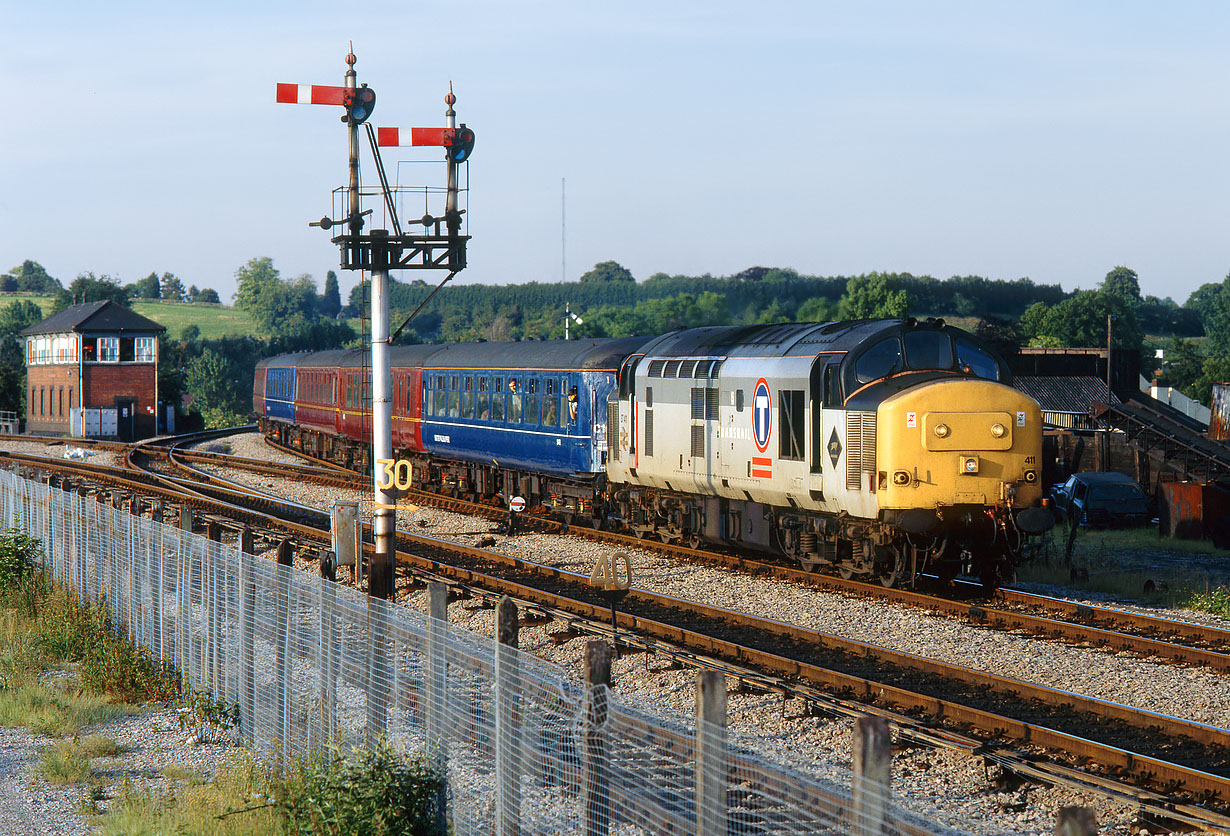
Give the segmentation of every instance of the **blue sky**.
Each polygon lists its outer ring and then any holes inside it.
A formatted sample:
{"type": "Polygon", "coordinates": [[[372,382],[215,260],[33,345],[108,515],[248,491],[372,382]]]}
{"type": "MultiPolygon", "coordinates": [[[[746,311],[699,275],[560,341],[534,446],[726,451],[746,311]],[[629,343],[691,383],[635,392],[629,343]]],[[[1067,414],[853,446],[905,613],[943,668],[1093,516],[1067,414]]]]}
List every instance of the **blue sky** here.
{"type": "MultiPolygon", "coordinates": [[[[727,275],[756,264],[827,276],[885,270],[945,277],[970,274],[1091,288],[1118,263],[1138,270],[1144,292],[1185,301],[1191,291],[1230,272],[1225,229],[1230,213],[1230,6],[1217,3],[808,3],[368,2],[354,7],[314,2],[110,3],[29,4],[3,0],[0,64],[0,271],[33,258],[66,283],[86,269],[130,282],[157,270],[231,297],[236,269],[252,257],[268,255],[287,278],[310,273],[320,284],[338,257],[326,234],[306,224],[330,211],[330,190],[345,183],[345,133],[335,108],[275,104],[276,82],[341,84],[348,41],[354,40],[359,78],[378,92],[374,126],[442,125],[444,92],[453,81],[459,117],[478,134],[469,174],[470,265],[457,282],[507,283],[561,279],[561,179],[566,178],[566,278],[573,280],[599,260],[617,260],[642,279],[656,272],[727,275]]],[[[385,164],[403,184],[439,181],[444,167],[415,149],[385,155],[385,164]]],[[[377,180],[365,153],[364,183],[377,180]]],[[[341,273],[344,293],[358,274],[341,273]]]]}

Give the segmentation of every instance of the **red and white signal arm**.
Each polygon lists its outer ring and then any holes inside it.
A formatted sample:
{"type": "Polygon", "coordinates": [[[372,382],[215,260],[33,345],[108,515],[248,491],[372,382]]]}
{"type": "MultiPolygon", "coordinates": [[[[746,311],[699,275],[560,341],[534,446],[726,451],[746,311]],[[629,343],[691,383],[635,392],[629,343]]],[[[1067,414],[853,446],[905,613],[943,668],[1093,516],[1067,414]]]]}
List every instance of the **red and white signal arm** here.
{"type": "Polygon", "coordinates": [[[277,103],[342,105],[346,87],[323,85],[306,85],[283,83],[277,83],[276,99],[277,103]]]}
{"type": "Polygon", "coordinates": [[[412,146],[451,146],[456,130],[445,128],[400,128],[378,127],[377,132],[377,145],[383,147],[412,146]]]}
{"type": "Polygon", "coordinates": [[[515,496],[510,499],[509,506],[510,510],[519,513],[524,511],[526,507],[526,500],[520,496],[515,496]]]}

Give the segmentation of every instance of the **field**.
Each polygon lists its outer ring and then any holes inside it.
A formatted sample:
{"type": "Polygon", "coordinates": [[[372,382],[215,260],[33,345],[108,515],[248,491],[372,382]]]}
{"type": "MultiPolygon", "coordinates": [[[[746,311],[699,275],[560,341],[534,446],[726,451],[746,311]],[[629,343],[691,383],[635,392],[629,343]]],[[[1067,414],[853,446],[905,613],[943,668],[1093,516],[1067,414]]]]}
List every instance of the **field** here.
{"type": "MultiPolygon", "coordinates": [[[[156,301],[136,301],[131,306],[134,311],[155,321],[167,328],[167,338],[178,339],[187,325],[195,325],[200,329],[202,338],[211,339],[226,336],[237,336],[255,333],[255,327],[248,314],[232,307],[217,305],[195,305],[156,301]]],[[[19,301],[30,301],[40,306],[46,315],[50,314],[53,297],[14,293],[0,295],[0,307],[19,301]]]]}

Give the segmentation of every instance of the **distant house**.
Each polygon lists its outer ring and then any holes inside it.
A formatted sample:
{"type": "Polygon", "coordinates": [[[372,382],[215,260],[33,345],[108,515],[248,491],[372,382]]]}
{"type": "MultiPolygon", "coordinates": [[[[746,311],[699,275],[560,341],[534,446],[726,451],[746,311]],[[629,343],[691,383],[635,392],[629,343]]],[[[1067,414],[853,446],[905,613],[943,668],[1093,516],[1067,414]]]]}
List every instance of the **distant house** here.
{"type": "Polygon", "coordinates": [[[129,441],[154,435],[160,429],[156,417],[158,403],[157,380],[158,339],[166,328],[110,300],[71,306],[20,332],[25,341],[25,358],[27,373],[27,399],[26,430],[32,433],[116,438],[129,441]]]}

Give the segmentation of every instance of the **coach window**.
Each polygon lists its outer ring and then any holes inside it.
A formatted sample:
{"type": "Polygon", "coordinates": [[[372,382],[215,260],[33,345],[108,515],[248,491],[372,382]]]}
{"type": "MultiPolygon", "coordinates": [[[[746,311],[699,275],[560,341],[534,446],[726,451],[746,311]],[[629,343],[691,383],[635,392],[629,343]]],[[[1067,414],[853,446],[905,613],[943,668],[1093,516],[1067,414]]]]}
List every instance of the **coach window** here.
{"type": "Polygon", "coordinates": [[[540,381],[535,377],[527,377],[526,382],[526,391],[523,397],[523,423],[530,425],[539,425],[540,416],[539,387],[540,381]]]}
{"type": "Polygon", "coordinates": [[[492,397],[491,417],[493,421],[504,421],[505,417],[505,382],[503,378],[498,377],[493,380],[494,391],[492,397]]]}
{"type": "Polygon", "coordinates": [[[735,393],[735,404],[736,412],[741,413],[744,409],[744,390],[738,389],[735,393]]]}
{"type": "Polygon", "coordinates": [[[448,400],[447,417],[456,418],[460,416],[460,394],[459,387],[460,381],[457,375],[450,375],[449,380],[450,386],[448,394],[448,400]]]}
{"type": "Polygon", "coordinates": [[[478,420],[485,421],[489,420],[490,416],[490,378],[486,376],[478,377],[478,384],[477,407],[476,416],[478,420]]]}
{"type": "Polygon", "coordinates": [[[463,378],[463,387],[462,398],[461,417],[468,419],[473,419],[475,414],[474,378],[468,375],[463,378]]]}
{"type": "Polygon", "coordinates": [[[520,423],[522,420],[522,401],[523,395],[521,382],[516,378],[510,378],[508,382],[509,393],[508,412],[508,421],[511,423],[520,423]]]}
{"type": "Polygon", "coordinates": [[[553,427],[558,426],[558,397],[557,393],[558,381],[554,378],[545,378],[544,383],[545,394],[543,398],[542,415],[542,425],[553,427]]]}

